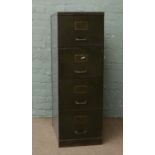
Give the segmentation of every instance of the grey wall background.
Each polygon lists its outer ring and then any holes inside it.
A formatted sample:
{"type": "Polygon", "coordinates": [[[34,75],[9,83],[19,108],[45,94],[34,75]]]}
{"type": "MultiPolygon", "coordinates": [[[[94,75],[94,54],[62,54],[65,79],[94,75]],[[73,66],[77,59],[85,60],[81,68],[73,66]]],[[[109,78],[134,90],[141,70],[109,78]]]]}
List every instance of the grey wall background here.
{"type": "Polygon", "coordinates": [[[33,116],[52,116],[52,112],[51,79],[51,62],[50,27],[50,15],[58,11],[105,11],[105,57],[106,55],[105,64],[105,76],[104,83],[105,81],[104,92],[104,112],[105,116],[118,117],[123,117],[122,107],[123,103],[122,97],[123,77],[123,43],[123,26],[123,4],[122,0],[33,0],[33,5],[32,38],[33,41],[32,66],[33,75],[32,80],[33,84],[32,87],[33,99],[32,110],[33,116]]]}

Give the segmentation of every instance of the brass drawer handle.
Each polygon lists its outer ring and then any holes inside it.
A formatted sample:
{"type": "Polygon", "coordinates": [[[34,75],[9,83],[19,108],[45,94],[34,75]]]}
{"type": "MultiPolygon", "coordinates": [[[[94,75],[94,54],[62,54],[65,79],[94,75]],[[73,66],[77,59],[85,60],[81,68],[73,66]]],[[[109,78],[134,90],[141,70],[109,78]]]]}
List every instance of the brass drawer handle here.
{"type": "Polygon", "coordinates": [[[89,133],[87,132],[89,131],[85,130],[80,131],[76,130],[75,129],[74,134],[79,135],[83,135],[89,133]]]}
{"type": "Polygon", "coordinates": [[[87,41],[87,38],[75,38],[75,41],[87,41]]]}
{"type": "Polygon", "coordinates": [[[80,74],[85,73],[87,73],[87,69],[83,70],[74,70],[74,73],[80,74]]]}
{"type": "Polygon", "coordinates": [[[78,105],[83,105],[87,104],[87,100],[80,102],[79,101],[75,101],[75,104],[78,105]]]}

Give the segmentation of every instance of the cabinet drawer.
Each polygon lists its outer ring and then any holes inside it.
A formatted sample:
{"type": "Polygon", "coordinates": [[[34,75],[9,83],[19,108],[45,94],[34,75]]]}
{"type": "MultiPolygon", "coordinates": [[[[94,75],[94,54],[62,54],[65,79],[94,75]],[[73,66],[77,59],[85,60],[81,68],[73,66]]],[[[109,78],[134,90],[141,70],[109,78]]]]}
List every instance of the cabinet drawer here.
{"type": "Polygon", "coordinates": [[[103,73],[103,50],[102,48],[92,47],[93,48],[87,47],[79,48],[61,49],[59,51],[59,75],[60,79],[62,79],[67,78],[65,79],[72,78],[80,78],[97,77],[101,77],[103,73]]]}
{"type": "Polygon", "coordinates": [[[73,79],[75,80],[60,80],[59,86],[59,106],[60,110],[73,109],[79,110],[90,109],[101,109],[102,107],[103,99],[102,80],[103,79],[85,79],[79,80],[73,79]]]}
{"type": "Polygon", "coordinates": [[[59,127],[60,135],[59,134],[60,139],[76,139],[92,137],[100,137],[102,134],[102,111],[92,111],[88,112],[84,111],[86,112],[76,112],[60,113],[59,121],[60,125],[59,127]]]}
{"type": "Polygon", "coordinates": [[[58,20],[59,26],[59,35],[58,33],[59,39],[59,43],[60,47],[67,47],[81,45],[103,45],[103,24],[104,26],[103,19],[103,15],[60,15],[58,20]]]}
{"type": "Polygon", "coordinates": [[[65,94],[61,94],[61,97],[59,99],[59,110],[63,111],[72,110],[89,110],[98,109],[102,109],[103,105],[103,94],[102,96],[101,91],[98,95],[95,91],[93,95],[92,93],[87,94],[83,94],[75,95],[77,94],[69,95],[69,93],[65,94]]]}

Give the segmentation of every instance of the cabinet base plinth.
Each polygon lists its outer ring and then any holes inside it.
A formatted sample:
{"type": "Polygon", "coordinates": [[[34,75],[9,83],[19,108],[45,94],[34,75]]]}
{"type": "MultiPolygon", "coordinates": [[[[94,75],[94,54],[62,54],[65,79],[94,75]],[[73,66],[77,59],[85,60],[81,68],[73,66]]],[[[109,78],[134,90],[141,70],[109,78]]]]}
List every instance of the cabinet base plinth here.
{"type": "Polygon", "coordinates": [[[63,147],[76,146],[81,146],[94,145],[98,145],[103,143],[103,141],[101,137],[99,138],[94,138],[80,139],[76,139],[64,140],[60,140],[59,143],[59,147],[63,147]]]}

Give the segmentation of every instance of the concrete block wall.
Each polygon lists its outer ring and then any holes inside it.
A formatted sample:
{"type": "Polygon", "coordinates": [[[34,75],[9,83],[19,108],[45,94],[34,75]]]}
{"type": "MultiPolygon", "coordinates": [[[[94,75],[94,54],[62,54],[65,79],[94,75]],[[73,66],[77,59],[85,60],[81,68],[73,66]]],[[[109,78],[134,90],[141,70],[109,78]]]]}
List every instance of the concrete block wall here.
{"type": "Polygon", "coordinates": [[[32,88],[33,95],[32,110],[33,116],[52,116],[51,76],[51,56],[50,23],[50,15],[56,12],[61,11],[104,11],[105,13],[105,67],[105,76],[104,83],[105,81],[104,92],[104,112],[105,116],[112,117],[122,117],[123,115],[122,109],[123,105],[122,93],[123,81],[123,19],[123,4],[122,0],[33,0],[32,3],[33,8],[32,35],[33,44],[32,55],[32,79],[33,83],[32,88]]]}

